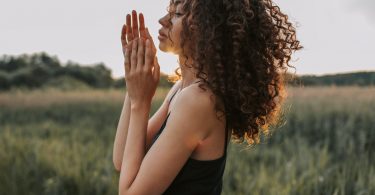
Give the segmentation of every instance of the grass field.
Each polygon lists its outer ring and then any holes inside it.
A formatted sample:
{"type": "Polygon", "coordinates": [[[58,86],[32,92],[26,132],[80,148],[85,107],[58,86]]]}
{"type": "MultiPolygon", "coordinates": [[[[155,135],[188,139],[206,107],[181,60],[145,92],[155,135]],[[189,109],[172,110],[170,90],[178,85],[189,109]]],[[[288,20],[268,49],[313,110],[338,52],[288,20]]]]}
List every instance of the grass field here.
{"type": "MultiPolygon", "coordinates": [[[[255,194],[306,195],[310,194],[319,195],[323,194],[344,195],[371,195],[375,193],[375,88],[343,87],[311,87],[307,88],[288,88],[289,98],[285,105],[285,124],[273,132],[271,139],[263,139],[261,144],[246,150],[243,145],[229,143],[228,156],[224,178],[223,195],[246,195],[255,194]]],[[[43,90],[39,91],[14,91],[0,94],[0,195],[26,195],[31,194],[66,195],[113,195],[118,194],[118,174],[114,169],[112,162],[112,149],[117,123],[121,110],[125,92],[120,90],[92,90],[74,91],[43,90]]],[[[166,94],[168,89],[158,89],[152,105],[152,114],[158,108],[166,94]]]]}

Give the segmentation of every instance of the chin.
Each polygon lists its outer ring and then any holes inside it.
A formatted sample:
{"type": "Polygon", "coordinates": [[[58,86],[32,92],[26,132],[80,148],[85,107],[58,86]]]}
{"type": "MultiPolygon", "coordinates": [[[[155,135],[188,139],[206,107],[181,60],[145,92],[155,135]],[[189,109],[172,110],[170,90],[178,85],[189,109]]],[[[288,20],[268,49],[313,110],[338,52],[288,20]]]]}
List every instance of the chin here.
{"type": "Polygon", "coordinates": [[[169,53],[177,55],[177,54],[172,47],[165,45],[162,41],[161,43],[160,41],[159,46],[160,51],[167,53],[169,53]]]}
{"type": "Polygon", "coordinates": [[[167,52],[165,47],[164,44],[160,43],[159,46],[160,51],[167,52]]]}

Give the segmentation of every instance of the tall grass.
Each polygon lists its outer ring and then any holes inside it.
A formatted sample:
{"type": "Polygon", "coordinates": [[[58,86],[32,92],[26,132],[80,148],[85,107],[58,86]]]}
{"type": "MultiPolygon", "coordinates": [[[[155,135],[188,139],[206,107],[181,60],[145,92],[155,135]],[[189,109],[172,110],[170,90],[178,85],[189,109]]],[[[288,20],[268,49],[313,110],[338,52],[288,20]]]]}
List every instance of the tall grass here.
{"type": "MultiPolygon", "coordinates": [[[[244,149],[244,145],[230,143],[224,179],[223,194],[286,194],[333,194],[337,195],[352,194],[375,194],[375,128],[374,124],[375,114],[375,88],[342,87],[310,87],[308,88],[288,88],[289,98],[285,105],[285,125],[274,131],[270,139],[262,139],[262,143],[250,149],[244,149]]],[[[115,171],[112,162],[112,150],[117,123],[121,110],[125,92],[118,90],[99,90],[69,91],[48,90],[44,91],[16,91],[0,94],[0,194],[52,194],[117,194],[119,174],[115,171]]],[[[158,89],[152,105],[152,114],[157,110],[167,93],[167,89],[158,89]]]]}

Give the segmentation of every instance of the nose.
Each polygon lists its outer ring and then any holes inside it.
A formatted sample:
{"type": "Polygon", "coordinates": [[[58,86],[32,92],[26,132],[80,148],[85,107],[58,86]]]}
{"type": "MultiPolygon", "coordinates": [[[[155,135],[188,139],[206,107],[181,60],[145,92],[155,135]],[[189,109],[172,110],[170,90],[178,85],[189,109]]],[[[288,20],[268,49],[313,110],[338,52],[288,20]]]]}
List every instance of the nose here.
{"type": "Polygon", "coordinates": [[[166,15],[159,19],[159,21],[158,21],[162,26],[167,27],[169,23],[168,20],[169,14],[166,14],[166,15]]]}

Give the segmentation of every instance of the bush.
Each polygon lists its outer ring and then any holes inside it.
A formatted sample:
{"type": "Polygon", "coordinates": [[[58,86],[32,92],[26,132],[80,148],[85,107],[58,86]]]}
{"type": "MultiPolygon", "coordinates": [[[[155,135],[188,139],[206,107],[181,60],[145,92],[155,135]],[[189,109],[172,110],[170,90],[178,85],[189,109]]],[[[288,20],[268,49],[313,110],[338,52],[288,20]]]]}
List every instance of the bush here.
{"type": "Polygon", "coordinates": [[[46,88],[54,88],[64,90],[74,90],[81,89],[79,90],[85,89],[89,89],[93,88],[91,87],[86,83],[82,81],[72,77],[68,75],[64,75],[66,76],[60,76],[49,80],[41,87],[46,88]]]}

